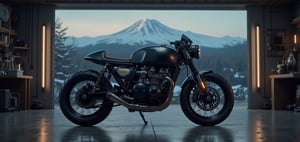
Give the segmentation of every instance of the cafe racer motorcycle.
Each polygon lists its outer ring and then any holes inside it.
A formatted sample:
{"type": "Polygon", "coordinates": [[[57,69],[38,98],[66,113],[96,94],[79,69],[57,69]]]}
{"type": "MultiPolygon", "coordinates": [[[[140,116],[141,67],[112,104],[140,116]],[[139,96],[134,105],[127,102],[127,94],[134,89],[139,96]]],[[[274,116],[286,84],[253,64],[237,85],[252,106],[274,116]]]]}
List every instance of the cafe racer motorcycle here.
{"type": "Polygon", "coordinates": [[[185,35],[182,35],[181,39],[169,43],[176,48],[170,48],[166,46],[154,46],[142,48],[134,52],[129,59],[121,59],[109,57],[105,51],[98,51],[85,57],[85,59],[101,66],[100,71],[89,70],[77,72],[67,79],[59,95],[59,105],[65,117],[74,123],[83,126],[90,126],[101,122],[111,113],[113,106],[124,106],[131,112],[138,111],[146,125],[147,123],[142,112],[149,112],[160,111],[168,107],[173,97],[173,90],[180,71],[180,66],[185,65],[191,70],[191,74],[184,80],[181,86],[180,99],[180,105],[182,110],[188,119],[197,124],[204,126],[210,126],[218,124],[224,121],[231,113],[234,103],[234,95],[230,84],[221,76],[211,71],[199,72],[192,60],[200,57],[200,48],[196,45],[192,45],[192,40],[185,35]]]}

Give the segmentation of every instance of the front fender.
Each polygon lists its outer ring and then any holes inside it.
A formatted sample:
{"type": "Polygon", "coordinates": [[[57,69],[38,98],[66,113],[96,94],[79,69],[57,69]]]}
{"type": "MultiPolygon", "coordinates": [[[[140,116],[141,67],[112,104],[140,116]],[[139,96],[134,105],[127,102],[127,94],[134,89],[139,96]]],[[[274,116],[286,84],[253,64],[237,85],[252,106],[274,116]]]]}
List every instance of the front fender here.
{"type": "MultiPolygon", "coordinates": [[[[184,87],[185,89],[185,86],[191,82],[194,82],[195,81],[193,76],[191,73],[183,82],[181,85],[182,90],[184,87]]],[[[207,70],[209,71],[202,71],[198,73],[202,76],[208,75],[206,74],[215,73],[211,70],[207,70]]]]}

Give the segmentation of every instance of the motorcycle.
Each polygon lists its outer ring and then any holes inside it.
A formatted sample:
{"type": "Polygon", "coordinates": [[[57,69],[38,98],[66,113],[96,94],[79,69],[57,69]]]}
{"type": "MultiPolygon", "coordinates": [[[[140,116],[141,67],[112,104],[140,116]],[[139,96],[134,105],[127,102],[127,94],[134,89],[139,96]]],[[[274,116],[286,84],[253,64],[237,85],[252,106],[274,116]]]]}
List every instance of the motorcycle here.
{"type": "Polygon", "coordinates": [[[221,76],[211,71],[199,72],[193,61],[194,58],[199,59],[200,55],[200,49],[198,45],[192,45],[192,40],[184,34],[181,39],[169,43],[176,48],[170,48],[164,45],[158,46],[153,46],[142,48],[134,52],[129,59],[121,59],[109,57],[105,51],[98,51],[85,57],[85,59],[101,66],[98,72],[93,70],[89,70],[77,72],[67,79],[59,95],[59,103],[61,110],[67,119],[76,124],[83,126],[89,126],[97,124],[103,121],[110,113],[114,106],[124,106],[131,112],[138,111],[146,126],[147,123],[142,112],[149,112],[160,111],[168,107],[172,101],[175,84],[180,72],[180,66],[185,65],[190,68],[191,73],[183,82],[181,86],[180,99],[180,105],[183,112],[189,120],[199,125],[206,126],[216,125],[224,121],[230,114],[234,105],[234,95],[230,84],[221,76]]]}

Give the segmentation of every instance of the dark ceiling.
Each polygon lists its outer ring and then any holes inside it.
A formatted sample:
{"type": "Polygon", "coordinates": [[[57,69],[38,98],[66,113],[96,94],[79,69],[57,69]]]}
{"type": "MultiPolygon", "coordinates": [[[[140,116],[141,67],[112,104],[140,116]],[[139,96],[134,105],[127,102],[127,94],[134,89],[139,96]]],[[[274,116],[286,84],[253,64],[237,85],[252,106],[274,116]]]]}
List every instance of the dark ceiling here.
{"type": "Polygon", "coordinates": [[[140,9],[147,8],[160,8],[165,9],[192,8],[199,9],[197,8],[216,9],[220,9],[228,7],[232,8],[241,9],[247,6],[252,5],[291,5],[295,4],[298,0],[0,0],[0,3],[3,3],[7,5],[34,4],[50,4],[54,5],[58,8],[116,8],[136,8],[140,9]]]}
{"type": "Polygon", "coordinates": [[[1,2],[17,4],[24,3],[30,3],[34,4],[36,3],[40,4],[47,3],[138,3],[163,3],[217,3],[229,3],[227,4],[234,3],[247,3],[264,4],[268,5],[277,4],[282,4],[295,2],[298,0],[1,0],[1,2]]]}

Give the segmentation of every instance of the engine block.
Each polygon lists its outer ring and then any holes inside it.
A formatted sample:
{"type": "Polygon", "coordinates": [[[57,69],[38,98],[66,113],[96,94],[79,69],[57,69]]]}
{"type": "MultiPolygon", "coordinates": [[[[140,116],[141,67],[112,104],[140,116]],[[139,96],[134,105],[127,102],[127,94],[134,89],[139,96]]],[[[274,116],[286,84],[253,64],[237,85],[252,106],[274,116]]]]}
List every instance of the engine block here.
{"type": "Polygon", "coordinates": [[[163,68],[147,67],[145,68],[141,68],[144,70],[137,71],[137,74],[138,78],[136,82],[133,86],[131,90],[131,95],[140,103],[145,103],[149,105],[149,104],[156,105],[160,103],[164,102],[167,96],[168,85],[164,82],[164,78],[169,75],[168,69],[163,68]]]}

